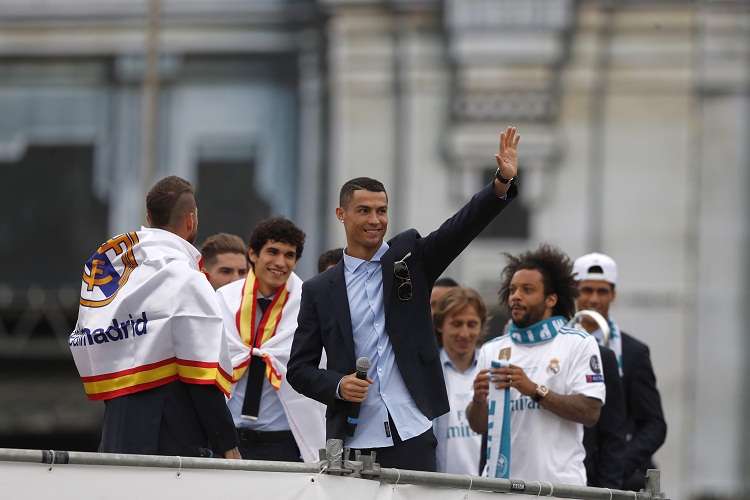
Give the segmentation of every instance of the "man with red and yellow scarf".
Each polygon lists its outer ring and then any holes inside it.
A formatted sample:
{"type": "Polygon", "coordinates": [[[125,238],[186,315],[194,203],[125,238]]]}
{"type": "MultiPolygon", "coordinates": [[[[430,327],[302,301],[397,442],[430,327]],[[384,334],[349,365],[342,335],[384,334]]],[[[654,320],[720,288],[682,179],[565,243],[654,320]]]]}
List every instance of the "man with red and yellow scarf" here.
{"type": "Polygon", "coordinates": [[[293,271],[303,251],[305,234],[290,221],[283,218],[270,218],[258,224],[251,235],[248,252],[252,267],[245,279],[228,284],[218,290],[219,302],[228,336],[235,385],[228,404],[240,438],[240,451],[244,459],[291,461],[316,461],[319,448],[324,448],[324,406],[300,395],[286,382],[286,367],[297,322],[301,293],[302,281],[293,271]]]}

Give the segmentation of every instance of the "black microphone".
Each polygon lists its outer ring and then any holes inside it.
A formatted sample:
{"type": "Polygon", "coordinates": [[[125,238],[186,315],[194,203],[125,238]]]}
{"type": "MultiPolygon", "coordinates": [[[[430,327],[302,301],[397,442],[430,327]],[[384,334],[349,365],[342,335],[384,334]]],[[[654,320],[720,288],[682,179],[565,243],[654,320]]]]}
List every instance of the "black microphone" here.
{"type": "MultiPolygon", "coordinates": [[[[358,421],[358,417],[360,409],[360,403],[350,403],[350,410],[347,416],[347,435],[351,437],[354,435],[358,421]]],[[[361,357],[356,360],[356,378],[366,381],[369,368],[370,368],[370,360],[366,357],[361,357]]]]}

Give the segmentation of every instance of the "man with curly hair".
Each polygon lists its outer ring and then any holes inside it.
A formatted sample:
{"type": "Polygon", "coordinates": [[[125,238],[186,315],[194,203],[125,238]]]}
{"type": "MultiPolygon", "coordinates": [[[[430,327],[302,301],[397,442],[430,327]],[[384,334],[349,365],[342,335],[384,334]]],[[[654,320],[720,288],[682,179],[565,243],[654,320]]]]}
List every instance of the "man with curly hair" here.
{"type": "Polygon", "coordinates": [[[508,307],[512,321],[507,335],[492,340],[482,347],[477,361],[481,369],[474,382],[474,396],[467,408],[468,421],[475,432],[488,432],[488,398],[491,382],[499,390],[509,389],[510,435],[509,476],[515,478],[586,486],[586,473],[583,463],[585,452],[582,442],[583,427],[595,425],[606,396],[600,356],[596,340],[582,331],[563,326],[574,313],[577,290],[570,259],[557,248],[542,244],[538,249],[515,256],[507,255],[508,264],[503,271],[500,293],[501,303],[508,307]],[[510,366],[490,369],[491,362],[503,354],[509,357],[510,366]]]}
{"type": "Polygon", "coordinates": [[[286,370],[299,310],[302,280],[293,272],[303,251],[305,235],[291,220],[278,217],[260,221],[250,236],[248,254],[251,266],[246,278],[221,287],[217,292],[225,326],[228,331],[228,342],[232,362],[235,385],[228,403],[240,440],[240,453],[244,459],[290,461],[312,461],[317,459],[317,449],[324,447],[324,407],[314,401],[301,396],[286,382],[286,370]]]}

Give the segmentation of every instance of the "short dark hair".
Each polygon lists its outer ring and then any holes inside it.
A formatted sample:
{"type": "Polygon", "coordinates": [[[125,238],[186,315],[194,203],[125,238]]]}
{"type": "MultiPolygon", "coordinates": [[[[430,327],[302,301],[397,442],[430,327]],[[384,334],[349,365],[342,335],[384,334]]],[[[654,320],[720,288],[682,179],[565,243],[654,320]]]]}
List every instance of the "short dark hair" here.
{"type": "Polygon", "coordinates": [[[204,263],[212,265],[218,255],[228,253],[236,253],[246,255],[247,251],[244,241],[237,235],[225,233],[218,233],[208,237],[203,243],[200,250],[204,263]]]}
{"type": "Polygon", "coordinates": [[[319,256],[318,263],[318,273],[321,273],[326,270],[329,266],[337,264],[343,257],[343,248],[334,248],[336,249],[331,249],[324,252],[319,256]]]}
{"type": "Polygon", "coordinates": [[[153,227],[160,228],[168,227],[176,222],[177,218],[195,208],[194,191],[193,187],[189,181],[176,176],[169,176],[160,180],[151,188],[146,197],[146,207],[150,222],[153,227]],[[180,198],[187,193],[191,194],[191,200],[182,199],[180,198]]]}
{"type": "Polygon", "coordinates": [[[354,191],[359,190],[366,190],[372,192],[381,192],[385,193],[387,198],[387,193],[384,186],[380,181],[366,177],[358,177],[348,181],[341,187],[339,199],[339,206],[343,207],[351,201],[354,191]]]}
{"type": "Polygon", "coordinates": [[[449,277],[442,277],[434,282],[433,287],[444,287],[448,288],[459,287],[459,283],[455,280],[449,277]]]}
{"type": "Polygon", "coordinates": [[[249,239],[249,246],[257,256],[259,255],[264,245],[269,241],[276,241],[288,244],[296,247],[296,259],[299,260],[303,251],[305,239],[305,233],[300,229],[291,221],[283,217],[272,217],[261,221],[256,226],[252,232],[249,239]]]}
{"type": "Polygon", "coordinates": [[[558,248],[548,244],[541,244],[536,251],[529,251],[516,256],[505,253],[508,263],[502,272],[502,282],[499,294],[501,305],[507,308],[510,294],[510,284],[513,276],[517,271],[526,269],[537,270],[542,274],[545,295],[557,294],[557,301],[552,314],[571,318],[575,312],[575,300],[578,295],[577,283],[573,274],[573,264],[570,258],[558,248]]]}

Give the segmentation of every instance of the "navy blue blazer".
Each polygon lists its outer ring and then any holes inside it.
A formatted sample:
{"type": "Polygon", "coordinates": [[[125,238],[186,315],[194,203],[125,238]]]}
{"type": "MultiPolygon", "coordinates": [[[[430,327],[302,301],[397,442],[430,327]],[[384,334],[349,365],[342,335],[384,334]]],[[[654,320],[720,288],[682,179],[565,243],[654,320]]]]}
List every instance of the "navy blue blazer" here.
{"type": "Polygon", "coordinates": [[[656,385],[656,378],[650,358],[650,352],[648,346],[625,332],[622,332],[623,384],[627,417],[625,425],[626,445],[624,460],[625,473],[624,489],[637,491],[644,487],[646,470],[654,467],[651,456],[659,449],[666,439],[667,426],[664,418],[660,395],[656,385]]]}
{"type": "Polygon", "coordinates": [[[607,347],[599,346],[606,389],[606,402],[602,408],[599,420],[595,426],[584,428],[583,442],[586,452],[584,463],[586,470],[588,486],[617,489],[621,489],[623,485],[624,467],[626,409],[622,383],[620,377],[615,353],[607,347]]]}
{"type": "MultiPolygon", "coordinates": [[[[429,298],[433,283],[466,247],[508,204],[517,194],[516,186],[511,186],[506,199],[499,199],[490,184],[474,196],[469,202],[436,230],[423,238],[414,228],[400,233],[388,241],[389,249],[381,258],[386,329],[396,357],[396,363],[410,394],[420,411],[430,420],[450,411],[432,323],[429,298]],[[406,260],[412,283],[412,299],[402,302],[397,296],[392,264],[409,254],[406,260]]],[[[345,420],[351,404],[336,398],[336,390],[341,377],[355,372],[355,355],[351,320],[342,260],[337,265],[309,280],[303,284],[299,316],[288,365],[287,380],[301,394],[326,404],[327,439],[345,437],[345,420]],[[327,369],[319,369],[323,348],[327,356],[327,369]]]]}

